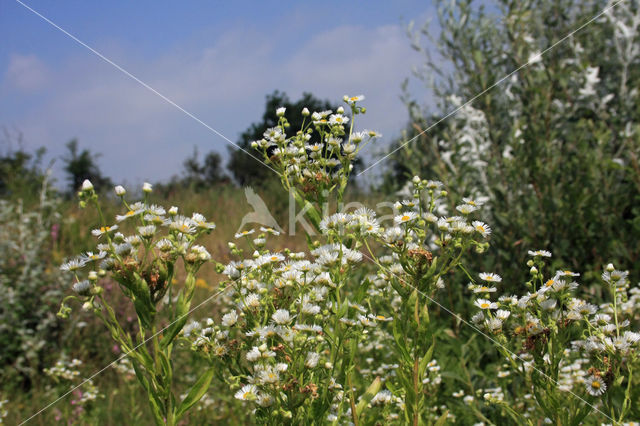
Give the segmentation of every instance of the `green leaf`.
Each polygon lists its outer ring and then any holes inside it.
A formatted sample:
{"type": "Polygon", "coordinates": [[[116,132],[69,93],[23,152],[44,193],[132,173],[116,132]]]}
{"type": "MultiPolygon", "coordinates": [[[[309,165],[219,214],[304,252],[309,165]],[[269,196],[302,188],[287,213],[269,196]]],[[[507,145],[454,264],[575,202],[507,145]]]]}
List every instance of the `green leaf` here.
{"type": "Polygon", "coordinates": [[[176,411],[176,420],[178,419],[195,404],[199,401],[206,392],[214,375],[214,368],[210,367],[198,380],[191,389],[176,411]]]}
{"type": "Polygon", "coordinates": [[[435,345],[435,337],[432,338],[432,343],[427,352],[423,358],[420,362],[419,367],[419,372],[421,378],[424,374],[428,364],[431,361],[435,345]]]}
{"type": "Polygon", "coordinates": [[[320,214],[314,206],[308,201],[303,198],[297,190],[292,191],[297,204],[303,209],[301,210],[306,211],[308,217],[318,232],[320,229],[319,223],[322,219],[320,214]]]}
{"type": "Polygon", "coordinates": [[[359,417],[372,399],[375,395],[379,392],[382,385],[381,378],[378,376],[369,386],[360,400],[356,407],[356,413],[357,417],[359,417]]]}
{"type": "Polygon", "coordinates": [[[134,369],[136,376],[141,384],[145,390],[147,394],[151,410],[155,418],[157,424],[164,424],[164,416],[162,415],[161,404],[148,382],[147,378],[145,377],[138,364],[134,359],[132,365],[134,369]]]}
{"type": "Polygon", "coordinates": [[[401,355],[406,363],[411,363],[411,357],[406,347],[406,344],[404,332],[399,329],[399,321],[394,318],[393,325],[393,336],[396,343],[396,347],[399,351],[401,355]]]}
{"type": "Polygon", "coordinates": [[[442,426],[446,424],[446,422],[448,414],[449,411],[447,410],[442,414],[434,424],[434,426],[442,426]]]}

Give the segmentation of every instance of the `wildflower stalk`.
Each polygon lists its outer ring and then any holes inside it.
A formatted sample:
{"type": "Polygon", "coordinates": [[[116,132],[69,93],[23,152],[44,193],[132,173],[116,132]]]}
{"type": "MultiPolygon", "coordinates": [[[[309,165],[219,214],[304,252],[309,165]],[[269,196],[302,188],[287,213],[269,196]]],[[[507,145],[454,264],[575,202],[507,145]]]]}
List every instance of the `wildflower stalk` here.
{"type": "Polygon", "coordinates": [[[196,214],[190,219],[174,215],[169,219],[163,218],[166,212],[163,208],[147,203],[151,185],[147,184],[142,188],[145,194],[144,201],[129,205],[124,199],[124,189],[116,188],[116,193],[123,198],[127,213],[116,218],[120,222],[137,217],[139,221],[136,233],[127,237],[116,231],[119,225],[107,225],[97,195],[89,182],[85,181],[81,193],[81,208],[89,204],[95,207],[100,219],[100,228],[91,232],[98,237],[105,237],[107,243],[99,244],[97,255],[91,252],[64,265],[62,269],[73,270],[77,282],[73,287],[80,295],[65,297],[60,312],[61,317],[67,316],[70,310],[64,303],[72,298],[84,301],[84,308],[92,311],[105,325],[126,356],[130,358],[136,377],[146,392],[155,424],[174,426],[178,421],[202,396],[208,387],[214,372],[210,370],[201,375],[182,401],[178,400],[173,392],[174,373],[171,361],[174,343],[185,325],[193,296],[197,271],[206,262],[210,260],[210,256],[204,247],[193,244],[198,236],[213,229],[214,225],[206,221],[201,215],[196,214]],[[117,282],[124,295],[131,300],[137,315],[138,329],[134,339],[124,328],[104,295],[103,288],[99,286],[98,279],[109,277],[117,282]],[[176,300],[164,298],[166,293],[173,285],[175,262],[181,258],[184,263],[186,274],[184,285],[179,291],[176,300]],[[95,268],[88,273],[89,280],[81,281],[76,271],[90,264],[95,268]],[[158,233],[157,226],[166,226],[170,229],[165,237],[154,241],[158,233]],[[158,313],[166,317],[168,325],[160,330],[158,323],[158,313]]]}

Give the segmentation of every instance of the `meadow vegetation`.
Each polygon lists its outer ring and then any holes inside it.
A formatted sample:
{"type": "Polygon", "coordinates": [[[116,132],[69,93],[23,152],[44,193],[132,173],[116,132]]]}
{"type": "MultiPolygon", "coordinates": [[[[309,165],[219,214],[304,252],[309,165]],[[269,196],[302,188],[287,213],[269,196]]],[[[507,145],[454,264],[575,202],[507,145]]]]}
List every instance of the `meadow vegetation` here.
{"type": "Polygon", "coordinates": [[[345,96],[339,104],[322,103],[308,95],[296,104],[277,92],[268,98],[264,119],[244,133],[242,145],[265,164],[233,154],[231,171],[236,181],[260,183],[259,196],[279,226],[240,222],[252,210],[245,192],[219,171],[220,157],[206,154],[201,165],[197,152],[187,160],[185,178],[138,188],[112,187],[95,166],[91,154],[71,144],[67,167],[74,195],[59,194],[37,156],[18,150],[3,154],[0,211],[0,419],[6,423],[65,424],[406,424],[419,425],[468,424],[631,424],[640,419],[640,296],[637,243],[640,232],[640,141],[638,75],[640,9],[637,2],[623,2],[597,19],[589,28],[562,42],[562,37],[613,3],[569,0],[497,1],[497,16],[462,0],[439,3],[441,35],[431,52],[424,42],[430,30],[408,31],[414,47],[424,53],[427,73],[417,73],[435,89],[441,110],[432,113],[405,94],[411,121],[403,138],[393,143],[383,182],[366,191],[354,186],[362,151],[379,142],[378,132],[357,127],[367,101],[364,96],[345,96]],[[242,163],[262,166],[242,175],[242,163]],[[440,117],[455,109],[455,114],[433,127],[440,117]]]}

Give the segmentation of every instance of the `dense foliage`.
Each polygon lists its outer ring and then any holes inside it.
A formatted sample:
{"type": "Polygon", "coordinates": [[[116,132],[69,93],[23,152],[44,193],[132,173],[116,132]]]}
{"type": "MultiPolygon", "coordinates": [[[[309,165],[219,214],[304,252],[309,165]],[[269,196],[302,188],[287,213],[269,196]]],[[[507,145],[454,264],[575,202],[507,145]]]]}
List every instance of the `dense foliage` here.
{"type": "MultiPolygon", "coordinates": [[[[637,2],[622,2],[572,36],[563,38],[614,2],[564,0],[500,1],[489,11],[468,0],[439,3],[440,38],[432,39],[429,25],[417,31],[410,29],[413,46],[425,54],[425,66],[416,74],[433,87],[439,103],[440,114],[429,114],[415,101],[407,101],[413,120],[406,138],[418,137],[391,156],[393,182],[401,182],[417,173],[442,180],[458,200],[466,194],[489,198],[486,218],[494,227],[493,250],[484,262],[510,279],[525,278],[514,272],[512,265],[524,262],[528,247],[546,247],[553,251],[557,262],[578,269],[596,270],[611,257],[633,268],[637,263],[640,232],[640,135],[638,86],[640,82],[638,45],[640,13],[637,2]],[[448,111],[456,112],[442,122],[435,125],[448,111]]],[[[404,146],[404,139],[395,146],[404,146]]]]}

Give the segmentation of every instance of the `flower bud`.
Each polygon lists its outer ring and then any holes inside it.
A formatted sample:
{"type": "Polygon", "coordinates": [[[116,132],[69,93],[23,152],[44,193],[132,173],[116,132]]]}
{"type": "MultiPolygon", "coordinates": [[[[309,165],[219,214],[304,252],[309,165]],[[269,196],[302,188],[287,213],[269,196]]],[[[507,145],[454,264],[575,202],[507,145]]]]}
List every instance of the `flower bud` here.
{"type": "Polygon", "coordinates": [[[252,141],[254,142],[251,142],[251,147],[254,149],[258,148],[258,143],[256,141],[252,141]]]}
{"type": "Polygon", "coordinates": [[[266,352],[268,348],[268,346],[267,345],[263,343],[263,344],[258,347],[259,351],[262,352],[266,352]]]}
{"type": "Polygon", "coordinates": [[[610,263],[606,266],[606,270],[609,272],[613,272],[615,269],[614,265],[611,263],[610,263]]]}
{"type": "Polygon", "coordinates": [[[143,185],[143,192],[147,193],[151,193],[152,191],[152,185],[150,183],[146,182],[143,185]]]}
{"type": "Polygon", "coordinates": [[[308,108],[305,107],[304,109],[303,107],[302,114],[305,118],[306,117],[310,115],[310,113],[308,109],[308,108]]]}
{"type": "Polygon", "coordinates": [[[91,180],[85,179],[82,184],[82,191],[90,191],[94,189],[94,185],[89,181],[91,180]]]}
{"type": "Polygon", "coordinates": [[[337,112],[338,114],[342,114],[344,113],[344,109],[341,105],[340,107],[338,107],[337,112]]]}
{"type": "Polygon", "coordinates": [[[178,207],[174,206],[173,206],[168,210],[168,214],[171,216],[176,216],[178,213],[178,207]]]}
{"type": "Polygon", "coordinates": [[[534,266],[532,266],[530,270],[530,272],[533,276],[534,275],[538,273],[538,269],[534,266]]]}
{"type": "Polygon", "coordinates": [[[285,113],[286,109],[285,107],[280,107],[276,109],[276,115],[279,117],[283,117],[285,113]]]}
{"type": "Polygon", "coordinates": [[[412,182],[417,185],[417,183],[418,185],[421,181],[420,177],[416,175],[416,176],[413,177],[412,182]]]}
{"type": "Polygon", "coordinates": [[[115,187],[114,190],[116,194],[116,195],[120,196],[124,196],[126,193],[126,191],[124,187],[120,185],[119,185],[115,187]]]}

